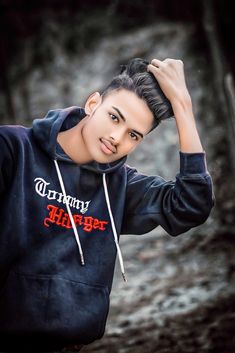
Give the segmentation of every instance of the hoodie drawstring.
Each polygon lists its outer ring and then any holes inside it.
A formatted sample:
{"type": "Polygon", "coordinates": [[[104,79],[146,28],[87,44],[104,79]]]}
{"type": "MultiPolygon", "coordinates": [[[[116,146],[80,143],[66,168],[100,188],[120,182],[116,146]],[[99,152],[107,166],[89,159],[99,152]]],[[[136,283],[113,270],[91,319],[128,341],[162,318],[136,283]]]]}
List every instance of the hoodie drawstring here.
{"type": "Polygon", "coordinates": [[[118,256],[122,274],[122,276],[125,282],[127,282],[127,280],[125,274],[124,265],[122,256],[120,248],[118,241],[118,238],[116,229],[112,212],[110,204],[109,196],[107,188],[106,177],[105,173],[103,173],[103,184],[105,195],[106,202],[110,218],[111,222],[112,229],[117,250],[118,256]]]}
{"type": "MultiPolygon", "coordinates": [[[[111,223],[112,230],[116,247],[122,274],[122,276],[125,282],[127,282],[127,280],[125,274],[123,259],[118,241],[118,238],[116,229],[112,212],[110,204],[109,196],[107,188],[106,177],[105,173],[103,173],[103,184],[105,196],[105,198],[108,210],[111,223]]],[[[82,265],[85,265],[83,252],[82,249],[80,241],[78,232],[74,221],[70,207],[68,201],[62,177],[57,160],[54,160],[55,165],[60,185],[64,198],[66,206],[69,216],[73,229],[75,237],[79,250],[82,265]]]]}
{"type": "Polygon", "coordinates": [[[78,246],[82,265],[85,265],[83,253],[79,237],[75,223],[72,215],[65,190],[65,189],[61,173],[58,165],[57,160],[54,160],[55,165],[59,181],[60,185],[64,198],[66,206],[69,216],[73,229],[76,241],[78,246]]]}

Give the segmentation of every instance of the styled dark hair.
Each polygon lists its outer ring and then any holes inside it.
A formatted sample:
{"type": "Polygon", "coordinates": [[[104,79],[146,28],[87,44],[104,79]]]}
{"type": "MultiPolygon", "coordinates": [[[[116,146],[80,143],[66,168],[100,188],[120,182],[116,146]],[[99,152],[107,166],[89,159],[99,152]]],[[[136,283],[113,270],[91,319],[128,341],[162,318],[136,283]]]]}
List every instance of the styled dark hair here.
{"type": "Polygon", "coordinates": [[[102,97],[107,96],[111,91],[116,90],[125,89],[136,93],[138,97],[142,99],[146,102],[154,117],[153,126],[152,130],[159,125],[160,121],[172,118],[174,114],[171,105],[169,101],[164,94],[159,85],[156,79],[153,74],[147,71],[147,67],[149,62],[143,59],[139,58],[134,58],[129,61],[127,65],[122,65],[120,74],[114,77],[108,86],[104,89],[102,93],[102,97]]]}

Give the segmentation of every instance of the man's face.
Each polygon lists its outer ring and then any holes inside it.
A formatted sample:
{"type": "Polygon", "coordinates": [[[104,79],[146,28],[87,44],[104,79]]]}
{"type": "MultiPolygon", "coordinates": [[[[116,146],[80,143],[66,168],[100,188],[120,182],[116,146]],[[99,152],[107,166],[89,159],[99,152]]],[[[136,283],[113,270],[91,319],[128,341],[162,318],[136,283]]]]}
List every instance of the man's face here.
{"type": "Polygon", "coordinates": [[[140,99],[136,94],[127,90],[122,89],[118,91],[111,91],[106,97],[102,99],[98,96],[97,102],[89,105],[89,100],[86,104],[88,104],[89,116],[85,117],[86,121],[82,130],[82,137],[88,153],[91,159],[101,163],[107,163],[115,161],[127,155],[134,150],[144,137],[151,129],[153,121],[153,115],[144,100],[140,99]]]}

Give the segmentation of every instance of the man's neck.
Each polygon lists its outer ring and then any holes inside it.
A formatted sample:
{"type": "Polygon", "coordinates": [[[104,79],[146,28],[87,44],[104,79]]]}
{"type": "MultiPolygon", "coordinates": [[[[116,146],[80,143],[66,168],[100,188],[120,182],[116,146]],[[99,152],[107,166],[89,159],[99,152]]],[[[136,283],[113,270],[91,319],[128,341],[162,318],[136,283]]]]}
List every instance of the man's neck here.
{"type": "Polygon", "coordinates": [[[87,150],[83,139],[82,132],[86,118],[84,118],[84,119],[71,129],[61,132],[59,132],[57,139],[57,141],[64,151],[75,163],[80,164],[84,164],[90,162],[89,154],[87,150]]]}

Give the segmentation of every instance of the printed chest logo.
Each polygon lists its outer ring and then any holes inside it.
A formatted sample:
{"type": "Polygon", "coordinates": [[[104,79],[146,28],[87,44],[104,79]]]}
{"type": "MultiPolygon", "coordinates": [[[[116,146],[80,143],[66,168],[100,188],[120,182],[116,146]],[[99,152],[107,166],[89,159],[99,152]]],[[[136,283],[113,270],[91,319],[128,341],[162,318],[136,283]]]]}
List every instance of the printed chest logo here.
{"type": "MultiPolygon", "coordinates": [[[[83,215],[88,211],[91,200],[89,201],[83,201],[69,195],[64,196],[61,192],[54,190],[49,189],[50,183],[45,181],[43,178],[38,177],[34,179],[35,185],[35,190],[38,195],[49,200],[55,200],[59,203],[66,204],[67,202],[69,206],[78,210],[81,214],[72,214],[76,226],[82,227],[83,231],[90,232],[94,229],[102,231],[106,230],[105,226],[108,224],[108,221],[100,220],[91,216],[83,215]]],[[[61,227],[68,228],[72,228],[71,220],[70,219],[69,214],[65,212],[63,208],[58,207],[54,205],[48,204],[47,207],[48,213],[48,217],[45,217],[44,222],[45,227],[49,227],[51,224],[55,224],[61,227]]]]}

